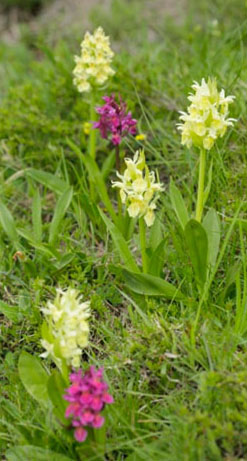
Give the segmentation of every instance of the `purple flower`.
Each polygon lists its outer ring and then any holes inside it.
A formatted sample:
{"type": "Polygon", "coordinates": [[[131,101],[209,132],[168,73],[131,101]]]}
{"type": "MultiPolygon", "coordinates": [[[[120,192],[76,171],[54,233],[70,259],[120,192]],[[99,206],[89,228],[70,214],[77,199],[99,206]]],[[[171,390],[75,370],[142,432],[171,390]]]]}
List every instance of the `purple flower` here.
{"type": "Polygon", "coordinates": [[[119,104],[115,101],[115,96],[114,94],[110,96],[105,96],[102,98],[105,102],[104,105],[96,108],[96,112],[100,114],[100,118],[98,122],[93,122],[93,128],[99,129],[101,134],[102,138],[106,139],[111,132],[111,139],[112,143],[116,146],[120,144],[123,137],[128,134],[135,135],[136,133],[136,128],[137,120],[133,119],[131,112],[127,112],[127,104],[123,102],[121,96],[119,96],[119,104]]]}
{"type": "Polygon", "coordinates": [[[100,428],[104,423],[104,418],[100,413],[106,404],[110,404],[114,402],[113,397],[107,392],[108,388],[107,384],[103,379],[103,368],[96,370],[94,366],[91,366],[83,375],[81,369],[77,372],[73,372],[70,376],[71,385],[66,391],[64,399],[70,402],[66,410],[65,415],[66,419],[72,417],[72,425],[75,429],[74,435],[77,441],[82,442],[86,439],[87,435],[86,426],[96,428],[100,428]]]}

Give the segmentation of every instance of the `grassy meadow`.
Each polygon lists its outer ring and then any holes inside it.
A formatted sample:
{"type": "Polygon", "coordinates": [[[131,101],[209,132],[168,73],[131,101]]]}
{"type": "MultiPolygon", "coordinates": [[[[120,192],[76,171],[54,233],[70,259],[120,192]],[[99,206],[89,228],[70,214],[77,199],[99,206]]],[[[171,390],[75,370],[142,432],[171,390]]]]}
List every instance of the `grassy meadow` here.
{"type": "Polygon", "coordinates": [[[136,150],[144,148],[148,167],[155,172],[164,190],[160,193],[153,226],[146,228],[146,254],[150,278],[143,278],[138,223],[126,215],[113,220],[118,206],[115,189],[111,187],[116,178],[115,151],[110,141],[102,138],[97,130],[95,163],[87,162],[89,137],[84,123],[90,122],[90,93],[78,93],[73,81],[74,55],[78,54],[85,30],[69,24],[59,37],[55,34],[56,24],[34,31],[26,24],[22,24],[20,39],[9,43],[3,39],[0,43],[0,338],[1,345],[0,368],[0,458],[9,461],[70,461],[74,460],[145,461],[247,461],[247,257],[246,253],[247,211],[246,130],[247,108],[247,4],[242,0],[188,0],[170,9],[160,2],[113,0],[107,9],[95,5],[90,14],[90,32],[101,25],[109,38],[115,55],[111,64],[116,73],[95,96],[95,105],[102,105],[102,95],[120,94],[137,122],[137,133],[145,134],[145,140],[127,135],[121,145],[121,156],[132,158],[136,150]],[[105,409],[106,424],[81,444],[76,441],[72,433],[53,411],[55,405],[36,395],[41,383],[30,366],[24,377],[19,360],[23,351],[36,358],[47,376],[56,368],[52,360],[40,358],[43,316],[41,308],[54,299],[57,287],[77,289],[84,299],[91,302],[89,345],[82,350],[81,368],[91,364],[104,368],[104,375],[115,402],[105,409]],[[180,111],[186,111],[192,82],[216,76],[218,88],[236,97],[230,107],[230,117],[237,119],[207,153],[206,183],[210,186],[202,217],[215,220],[207,236],[202,224],[194,234],[186,234],[181,216],[194,217],[197,197],[199,158],[198,148],[182,146],[178,127],[180,111]],[[212,266],[206,267],[204,239],[208,237],[212,266]]]}

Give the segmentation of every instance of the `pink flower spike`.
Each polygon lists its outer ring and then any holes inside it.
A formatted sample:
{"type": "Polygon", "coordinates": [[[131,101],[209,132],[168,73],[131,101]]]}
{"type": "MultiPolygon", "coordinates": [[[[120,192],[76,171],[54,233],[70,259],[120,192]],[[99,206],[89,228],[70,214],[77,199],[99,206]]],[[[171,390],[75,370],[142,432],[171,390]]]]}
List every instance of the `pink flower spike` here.
{"type": "Polygon", "coordinates": [[[102,138],[106,139],[110,134],[112,143],[116,146],[120,144],[123,138],[129,134],[134,135],[136,134],[136,130],[137,120],[133,119],[131,112],[127,112],[127,104],[123,102],[121,96],[119,96],[119,105],[115,98],[114,94],[110,96],[106,96],[102,98],[106,103],[100,107],[96,107],[96,111],[100,116],[99,121],[93,123],[93,128],[99,129],[102,138]]]}
{"type": "Polygon", "coordinates": [[[78,442],[82,442],[86,439],[88,434],[86,430],[82,427],[78,427],[75,431],[74,434],[75,438],[78,442]]]}
{"type": "Polygon", "coordinates": [[[70,375],[71,385],[66,391],[64,399],[70,402],[65,413],[66,418],[71,418],[71,423],[74,428],[76,428],[74,435],[77,440],[81,442],[87,437],[86,427],[100,428],[104,423],[104,418],[100,413],[104,408],[106,404],[111,404],[114,400],[112,396],[107,392],[108,386],[103,377],[103,368],[96,370],[94,366],[92,366],[83,374],[81,370],[70,375]]]}
{"type": "Polygon", "coordinates": [[[98,428],[102,427],[102,424],[103,426],[105,420],[104,417],[98,414],[97,415],[96,414],[93,422],[92,425],[94,428],[98,428]]]}

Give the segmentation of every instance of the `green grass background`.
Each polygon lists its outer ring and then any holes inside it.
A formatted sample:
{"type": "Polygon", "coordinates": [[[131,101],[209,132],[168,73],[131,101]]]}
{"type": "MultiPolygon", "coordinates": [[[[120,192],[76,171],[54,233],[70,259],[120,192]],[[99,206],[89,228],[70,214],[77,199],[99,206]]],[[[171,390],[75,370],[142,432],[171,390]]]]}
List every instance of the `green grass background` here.
{"type": "MultiPolygon", "coordinates": [[[[20,234],[17,242],[0,226],[0,285],[2,302],[0,336],[1,346],[0,449],[3,458],[11,461],[45,459],[51,450],[72,460],[77,460],[81,449],[71,444],[55,419],[28,396],[18,377],[17,362],[21,349],[37,354],[43,352],[39,343],[41,318],[39,307],[55,294],[55,287],[76,286],[92,303],[91,336],[90,346],[83,359],[103,366],[116,402],[108,411],[106,457],[100,459],[95,452],[87,453],[85,459],[96,459],[139,461],[230,461],[247,459],[247,369],[246,328],[236,329],[238,297],[246,285],[246,173],[247,27],[247,4],[241,0],[190,0],[179,9],[174,19],[164,8],[160,9],[140,0],[127,1],[113,0],[109,10],[98,8],[91,12],[91,29],[101,24],[110,37],[115,53],[114,66],[116,73],[107,89],[107,93],[120,91],[138,121],[139,131],[147,133],[146,152],[149,165],[157,169],[166,188],[160,203],[159,219],[166,241],[164,258],[166,278],[174,281],[188,279],[193,298],[192,270],[179,239],[179,229],[167,194],[169,178],[173,177],[180,189],[188,207],[192,212],[195,202],[198,159],[197,153],[182,147],[176,126],[179,110],[185,110],[187,103],[186,97],[194,80],[216,75],[220,86],[236,96],[230,115],[238,120],[210,154],[214,160],[212,187],[207,206],[216,208],[222,221],[222,240],[240,202],[242,223],[235,226],[221,265],[214,279],[210,297],[201,314],[195,349],[191,346],[190,333],[197,307],[197,300],[190,305],[132,296],[112,273],[112,265],[116,259],[109,237],[103,241],[96,221],[85,212],[85,202],[78,183],[85,183],[85,173],[80,168],[80,160],[66,143],[68,137],[85,152],[87,140],[82,130],[82,124],[89,119],[88,96],[79,95],[72,83],[73,55],[78,53],[84,30],[79,34],[71,25],[61,39],[54,38],[52,29],[46,28],[35,33],[24,24],[21,29],[21,39],[15,43],[0,43],[0,197],[11,212],[17,228],[32,233],[32,202],[39,186],[42,206],[42,240],[46,242],[57,196],[54,192],[36,183],[27,173],[29,167],[52,173],[73,186],[78,205],[68,209],[51,254],[33,247],[31,240],[20,234]],[[40,459],[19,447],[28,445],[41,447],[40,459]],[[25,253],[25,262],[12,259],[17,248],[25,253]]],[[[108,142],[98,140],[98,161],[101,166],[109,154],[108,142]]],[[[139,145],[131,139],[125,146],[126,155],[130,155],[139,145]]]]}

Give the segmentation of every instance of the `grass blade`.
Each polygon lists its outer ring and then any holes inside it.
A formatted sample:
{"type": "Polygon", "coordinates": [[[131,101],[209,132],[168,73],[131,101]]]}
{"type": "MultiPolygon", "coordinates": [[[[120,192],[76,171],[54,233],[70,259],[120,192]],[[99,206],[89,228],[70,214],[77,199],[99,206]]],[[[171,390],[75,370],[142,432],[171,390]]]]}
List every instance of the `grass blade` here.
{"type": "Polygon", "coordinates": [[[110,233],[113,241],[118,252],[120,257],[126,265],[127,268],[132,271],[137,272],[139,271],[139,269],[130,250],[129,249],[126,241],[121,233],[115,225],[115,224],[110,221],[108,217],[107,217],[99,207],[99,211],[102,218],[107,228],[107,229],[110,233]]]}
{"type": "Polygon", "coordinates": [[[58,200],[55,209],[52,221],[51,221],[49,233],[49,242],[50,244],[54,244],[54,242],[58,235],[61,222],[70,204],[73,196],[73,187],[68,187],[58,200]]]}
{"type": "Polygon", "coordinates": [[[19,248],[18,241],[19,241],[17,232],[14,220],[12,215],[8,209],[2,201],[0,201],[0,223],[4,231],[7,235],[16,248],[19,248]]]}

